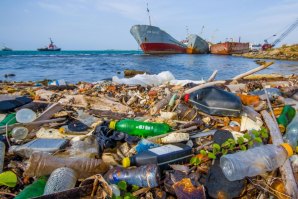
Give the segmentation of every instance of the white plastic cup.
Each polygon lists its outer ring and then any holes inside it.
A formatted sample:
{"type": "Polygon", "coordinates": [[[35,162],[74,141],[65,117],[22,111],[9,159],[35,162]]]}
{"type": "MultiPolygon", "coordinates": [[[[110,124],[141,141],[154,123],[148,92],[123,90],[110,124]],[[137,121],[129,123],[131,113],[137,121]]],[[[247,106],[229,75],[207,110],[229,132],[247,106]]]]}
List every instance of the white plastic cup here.
{"type": "Polygon", "coordinates": [[[11,136],[17,140],[22,140],[26,138],[28,134],[29,131],[28,130],[26,127],[16,127],[14,128],[13,129],[11,135],[11,136]]]}
{"type": "Polygon", "coordinates": [[[17,122],[22,123],[28,123],[33,122],[36,118],[37,117],[35,112],[30,109],[25,108],[20,110],[16,112],[16,118],[17,122]]]}

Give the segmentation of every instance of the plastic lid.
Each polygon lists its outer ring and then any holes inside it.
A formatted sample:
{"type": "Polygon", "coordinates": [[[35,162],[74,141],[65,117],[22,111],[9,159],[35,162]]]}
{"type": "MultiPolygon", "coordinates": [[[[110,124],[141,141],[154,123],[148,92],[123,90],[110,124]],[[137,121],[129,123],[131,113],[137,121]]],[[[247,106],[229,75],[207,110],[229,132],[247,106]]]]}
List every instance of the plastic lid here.
{"type": "Polygon", "coordinates": [[[110,121],[109,126],[110,129],[115,129],[116,123],[116,121],[110,121]]]}
{"type": "Polygon", "coordinates": [[[35,112],[30,109],[26,108],[19,110],[16,114],[16,118],[17,122],[22,123],[28,123],[33,122],[36,118],[37,117],[35,112]]]}
{"type": "Polygon", "coordinates": [[[185,94],[184,97],[184,101],[187,102],[188,102],[189,98],[190,98],[190,94],[185,94]]]}
{"type": "Polygon", "coordinates": [[[281,132],[282,133],[286,132],[285,131],[285,126],[282,124],[280,124],[278,125],[281,132]]]}
{"type": "Polygon", "coordinates": [[[291,157],[293,154],[293,150],[290,144],[286,143],[283,143],[279,146],[281,146],[287,151],[288,157],[291,157]]]}
{"type": "Polygon", "coordinates": [[[122,162],[122,166],[125,167],[125,168],[130,166],[130,158],[128,157],[124,157],[126,158],[123,158],[122,162]]]}

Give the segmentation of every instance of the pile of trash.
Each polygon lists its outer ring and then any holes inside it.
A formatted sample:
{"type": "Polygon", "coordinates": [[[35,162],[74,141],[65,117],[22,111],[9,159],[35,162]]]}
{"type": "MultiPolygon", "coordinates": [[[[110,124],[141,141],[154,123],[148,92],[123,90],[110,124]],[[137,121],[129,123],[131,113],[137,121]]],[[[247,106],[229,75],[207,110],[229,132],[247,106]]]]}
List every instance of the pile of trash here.
{"type": "MultiPolygon", "coordinates": [[[[0,194],[1,198],[60,198],[123,198],[127,199],[140,198],[148,199],[183,198],[298,198],[298,146],[298,75],[279,76],[269,75],[250,75],[258,70],[253,70],[235,77],[230,80],[215,81],[216,71],[207,81],[173,84],[169,81],[151,85],[139,85],[140,81],[127,80],[130,84],[123,84],[124,79],[115,79],[118,83],[111,81],[104,81],[96,83],[81,82],[72,85],[63,81],[51,82],[4,82],[0,84],[0,194]]],[[[136,79],[146,82],[145,77],[151,80],[158,77],[146,75],[136,79]]],[[[271,63],[265,63],[260,69],[268,67],[271,63]]]]}

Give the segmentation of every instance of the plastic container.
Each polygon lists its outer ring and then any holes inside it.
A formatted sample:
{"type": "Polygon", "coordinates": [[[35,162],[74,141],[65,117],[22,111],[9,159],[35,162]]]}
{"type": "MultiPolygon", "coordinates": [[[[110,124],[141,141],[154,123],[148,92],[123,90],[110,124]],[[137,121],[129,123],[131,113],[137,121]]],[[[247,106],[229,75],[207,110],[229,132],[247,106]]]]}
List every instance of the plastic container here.
{"type": "Polygon", "coordinates": [[[75,187],[75,186],[77,179],[77,173],[72,169],[66,167],[62,167],[53,171],[50,176],[46,184],[44,191],[44,195],[50,194],[67,190],[75,187]]]}
{"type": "Polygon", "coordinates": [[[169,164],[186,162],[191,158],[192,154],[192,148],[189,146],[184,144],[178,143],[174,144],[171,144],[149,149],[148,150],[133,156],[124,158],[122,162],[123,166],[123,167],[136,166],[140,166],[150,164],[157,164],[162,170],[168,168],[169,164]]]}
{"type": "Polygon", "coordinates": [[[213,87],[208,87],[201,89],[189,94],[186,94],[184,97],[185,102],[189,102],[191,103],[201,111],[210,115],[239,117],[238,116],[240,115],[242,108],[242,104],[240,98],[234,94],[220,89],[212,86],[213,87]]]}
{"type": "Polygon", "coordinates": [[[109,167],[103,161],[99,159],[89,158],[74,158],[64,157],[66,158],[56,157],[51,155],[47,153],[43,153],[37,152],[32,154],[29,160],[29,164],[24,173],[24,175],[26,175],[30,177],[39,176],[49,175],[56,169],[62,167],[66,167],[70,168],[74,170],[78,173],[78,178],[86,178],[91,176],[97,174],[103,173],[107,171],[109,167]]]}
{"type": "Polygon", "coordinates": [[[149,164],[147,165],[138,167],[138,168],[129,169],[125,169],[120,167],[116,167],[114,168],[109,170],[105,176],[105,178],[109,183],[116,184],[122,180],[128,183],[129,184],[136,185],[140,187],[150,187],[150,188],[158,186],[160,179],[160,174],[158,166],[153,164],[149,164]]]}
{"type": "Polygon", "coordinates": [[[3,171],[4,164],[5,152],[5,145],[1,140],[0,142],[0,173],[4,172],[3,171]]]}
{"type": "Polygon", "coordinates": [[[293,151],[290,145],[286,143],[284,143],[279,146],[274,145],[270,144],[257,147],[249,149],[246,151],[242,151],[232,154],[225,155],[220,158],[220,166],[224,174],[229,181],[233,181],[242,179],[246,177],[246,176],[251,177],[259,175],[264,173],[268,171],[272,171],[283,165],[287,158],[293,155],[293,151]]]}
{"type": "Polygon", "coordinates": [[[143,137],[151,136],[155,136],[167,133],[168,132],[171,130],[169,125],[162,123],[158,123],[144,122],[132,120],[122,120],[118,121],[111,121],[109,125],[109,128],[112,129],[126,133],[130,135],[139,136],[145,136],[143,137]]]}
{"type": "Polygon", "coordinates": [[[37,117],[35,112],[30,109],[25,108],[20,110],[16,112],[16,118],[17,122],[22,123],[28,123],[33,122],[36,118],[37,117]]]}
{"type": "Polygon", "coordinates": [[[283,138],[284,138],[284,141],[288,143],[292,146],[293,150],[297,152],[298,150],[297,145],[298,147],[298,114],[296,114],[296,115],[291,122],[287,127],[286,132],[283,138]]]}
{"type": "Polygon", "coordinates": [[[46,186],[47,179],[46,177],[42,177],[32,183],[31,185],[26,186],[24,190],[19,193],[15,198],[16,199],[27,199],[37,197],[43,195],[45,186],[46,186]]]}
{"type": "Polygon", "coordinates": [[[280,115],[277,119],[277,121],[279,125],[280,130],[281,132],[285,132],[286,128],[288,125],[292,120],[294,118],[296,114],[296,110],[292,107],[288,105],[285,105],[280,115]]]}
{"type": "Polygon", "coordinates": [[[11,136],[17,140],[22,140],[26,138],[28,134],[29,130],[25,127],[17,127],[13,128],[13,129],[11,133],[11,136]]]}
{"type": "Polygon", "coordinates": [[[9,152],[11,152],[19,155],[23,157],[29,158],[32,153],[35,152],[44,152],[53,153],[62,148],[65,147],[68,142],[68,140],[66,139],[48,139],[40,138],[31,141],[23,145],[17,146],[11,146],[9,150],[9,152]]]}

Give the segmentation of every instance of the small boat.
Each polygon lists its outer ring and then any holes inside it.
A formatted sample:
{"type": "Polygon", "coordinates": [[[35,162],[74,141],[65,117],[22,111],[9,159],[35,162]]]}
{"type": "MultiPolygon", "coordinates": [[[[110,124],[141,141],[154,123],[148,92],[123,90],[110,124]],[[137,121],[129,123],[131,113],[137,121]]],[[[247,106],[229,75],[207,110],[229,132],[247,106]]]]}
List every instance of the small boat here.
{"type": "Polygon", "coordinates": [[[50,37],[50,43],[47,47],[41,48],[36,49],[39,51],[61,51],[61,48],[59,48],[55,45],[54,44],[54,43],[51,39],[50,37]]]}
{"type": "Polygon", "coordinates": [[[0,50],[5,51],[12,51],[12,49],[5,46],[0,50]]]}
{"type": "Polygon", "coordinates": [[[212,54],[228,55],[235,54],[240,54],[249,52],[249,43],[233,42],[223,42],[225,43],[220,43],[212,45],[211,44],[211,49],[210,49],[212,54]]]}
{"type": "Polygon", "coordinates": [[[158,27],[149,25],[134,25],[130,30],[130,32],[137,42],[145,54],[171,54],[182,53],[186,53],[186,48],[188,47],[184,44],[175,39],[170,35],[166,32],[162,30],[158,27]]]}
{"type": "Polygon", "coordinates": [[[204,54],[209,52],[209,44],[203,39],[197,35],[195,34],[190,34],[187,38],[187,46],[186,53],[191,54],[204,54]]]}

